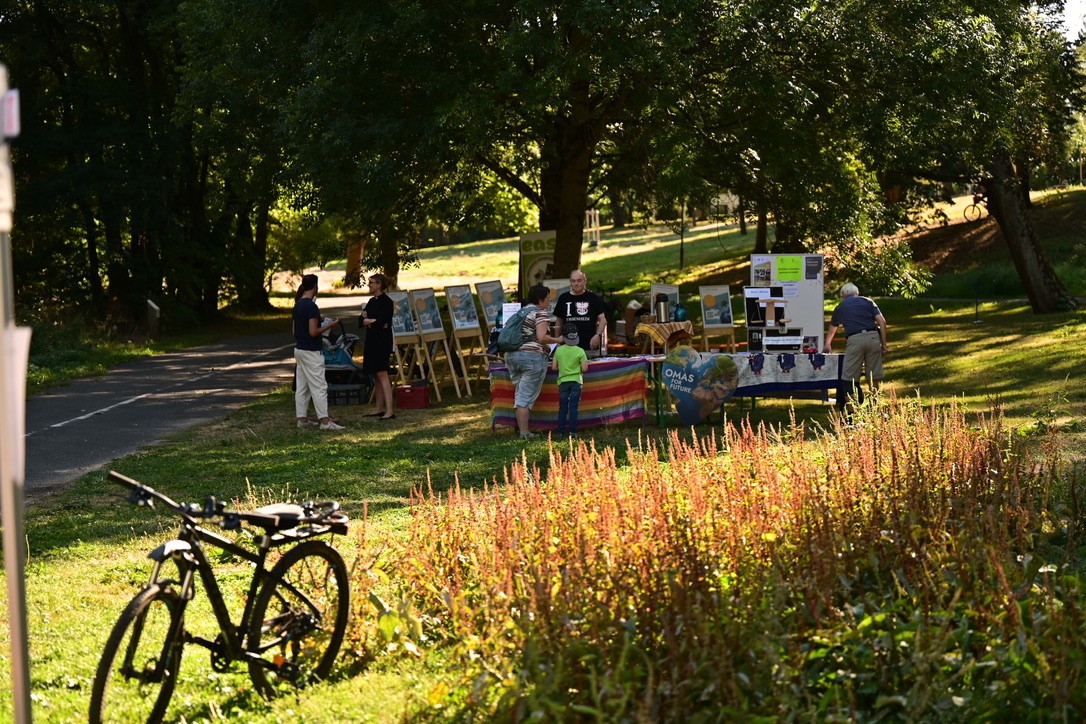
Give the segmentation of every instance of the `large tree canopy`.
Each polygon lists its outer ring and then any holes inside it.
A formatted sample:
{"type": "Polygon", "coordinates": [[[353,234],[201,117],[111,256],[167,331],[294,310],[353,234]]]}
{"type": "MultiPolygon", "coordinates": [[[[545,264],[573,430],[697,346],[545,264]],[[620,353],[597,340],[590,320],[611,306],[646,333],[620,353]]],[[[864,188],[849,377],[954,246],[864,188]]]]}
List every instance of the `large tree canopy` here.
{"type": "MultiPolygon", "coordinates": [[[[491,217],[505,187],[536,205],[540,228],[557,231],[556,275],[579,265],[584,211],[595,198],[637,198],[658,207],[685,201],[703,203],[713,192],[728,188],[777,226],[774,250],[831,249],[844,266],[890,280],[878,270],[908,264],[902,247],[873,241],[901,216],[883,191],[919,179],[979,183],[1006,237],[1035,311],[1050,311],[1074,305],[1046,259],[1029,222],[1029,172],[1038,163],[1064,160],[1067,132],[1082,84],[1072,51],[1054,27],[1059,2],[923,0],[874,3],[851,0],[622,0],[467,0],[454,6],[422,0],[331,0],[293,5],[244,0],[48,3],[17,0],[0,11],[0,53],[23,94],[25,133],[14,149],[20,200],[14,240],[21,295],[107,307],[113,299],[135,310],[145,297],[209,315],[225,295],[254,307],[266,303],[264,284],[271,258],[304,260],[267,241],[273,229],[291,227],[289,238],[305,239],[298,222],[321,217],[355,256],[394,274],[425,226],[460,227],[491,217]]],[[[897,279],[900,292],[916,288],[918,280],[897,279]]]]}

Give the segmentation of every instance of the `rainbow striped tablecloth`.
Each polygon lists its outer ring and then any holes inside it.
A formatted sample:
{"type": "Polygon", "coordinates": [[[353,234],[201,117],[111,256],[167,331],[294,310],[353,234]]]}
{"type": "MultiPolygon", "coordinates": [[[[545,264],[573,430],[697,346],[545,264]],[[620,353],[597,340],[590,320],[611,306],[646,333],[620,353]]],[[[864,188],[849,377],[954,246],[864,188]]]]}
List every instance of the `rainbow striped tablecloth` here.
{"type": "MultiPolygon", "coordinates": [[[[649,371],[648,362],[640,358],[614,358],[590,361],[589,370],[585,373],[578,422],[578,427],[593,427],[628,420],[643,418],[646,414],[646,394],[649,371]]],[[[514,403],[514,391],[506,366],[494,366],[490,368],[492,426],[515,426],[514,403]]],[[[548,371],[541,393],[532,409],[530,428],[542,430],[552,430],[557,428],[558,397],[557,372],[548,371]]]]}

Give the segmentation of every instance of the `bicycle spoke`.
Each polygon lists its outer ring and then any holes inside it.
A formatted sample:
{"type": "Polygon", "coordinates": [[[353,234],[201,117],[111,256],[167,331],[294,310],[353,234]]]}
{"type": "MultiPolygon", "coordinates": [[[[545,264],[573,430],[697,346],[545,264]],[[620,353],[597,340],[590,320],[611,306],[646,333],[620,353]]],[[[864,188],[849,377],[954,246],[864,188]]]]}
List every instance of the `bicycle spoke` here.
{"type": "Polygon", "coordinates": [[[247,641],[249,651],[258,653],[264,661],[250,663],[250,675],[257,689],[265,696],[271,696],[282,686],[302,686],[328,675],[342,642],[348,610],[347,575],[342,559],[333,549],[323,543],[311,542],[297,546],[283,557],[269,575],[258,597],[247,641]]]}
{"type": "Polygon", "coordinates": [[[122,614],[111,634],[99,665],[92,693],[90,721],[161,721],[173,692],[181,659],[182,647],[180,634],[184,603],[171,592],[150,585],[134,599],[122,614]]]}

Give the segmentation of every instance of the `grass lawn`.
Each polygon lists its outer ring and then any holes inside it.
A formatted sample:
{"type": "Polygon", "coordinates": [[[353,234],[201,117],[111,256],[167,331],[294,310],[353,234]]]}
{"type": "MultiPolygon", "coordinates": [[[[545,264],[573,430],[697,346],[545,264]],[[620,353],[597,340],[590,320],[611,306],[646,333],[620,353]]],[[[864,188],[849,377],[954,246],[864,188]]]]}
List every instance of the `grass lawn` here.
{"type": "MultiPolygon", "coordinates": [[[[291,392],[283,388],[228,417],[113,463],[115,468],[183,501],[202,501],[205,496],[257,502],[283,498],[338,498],[356,521],[352,535],[340,545],[348,558],[364,566],[386,543],[406,535],[411,490],[477,489],[504,482],[505,469],[517,459],[546,468],[551,458],[547,441],[520,442],[508,430],[490,430],[485,385],[477,385],[474,398],[458,400],[447,386],[444,401],[424,410],[402,410],[392,425],[364,417],[362,407],[332,408],[348,430],[332,434],[294,428],[291,392]]],[[[1037,445],[1059,439],[1067,456],[1086,460],[1086,391],[1079,380],[1086,339],[1086,311],[1037,318],[1023,302],[966,299],[879,300],[891,327],[886,389],[941,405],[954,398],[976,413],[1002,404],[1009,426],[1037,445]]],[[[85,718],[96,661],[114,620],[150,571],[145,553],[172,535],[172,521],[161,513],[128,505],[98,472],[84,477],[69,490],[44,498],[27,511],[28,590],[35,720],[64,723],[85,718]]],[[[239,718],[249,721],[397,721],[424,703],[443,677],[441,653],[415,656],[401,648],[375,658],[347,650],[332,681],[266,704],[253,693],[242,667],[226,672],[214,672],[204,650],[188,646],[170,716],[192,722],[239,718]]],[[[735,229],[711,226],[695,229],[684,241],[687,269],[676,271],[678,237],[669,232],[630,230],[607,234],[599,250],[585,254],[587,276],[622,294],[641,294],[654,280],[680,284],[692,296],[698,284],[743,284],[752,236],[740,237],[735,229]]],[[[424,251],[422,268],[404,273],[402,287],[418,288],[499,278],[508,283],[515,275],[515,244],[507,240],[424,251]]],[[[684,430],[672,421],[660,428],[651,420],[590,431],[582,436],[599,448],[614,447],[618,466],[627,461],[627,450],[674,435],[687,439],[721,431],[719,421],[684,430]]],[[[727,420],[785,428],[794,420],[809,426],[828,426],[830,410],[819,402],[760,400],[756,412],[728,402],[727,420]]],[[[188,615],[193,629],[207,633],[206,598],[199,593],[188,615]]],[[[0,666],[0,711],[11,711],[9,670],[0,666]]],[[[399,591],[394,575],[375,584],[385,600],[395,600],[399,591]]],[[[215,562],[239,588],[245,572],[229,560],[215,562]]],[[[375,615],[368,601],[355,602],[359,618],[375,615]]]]}

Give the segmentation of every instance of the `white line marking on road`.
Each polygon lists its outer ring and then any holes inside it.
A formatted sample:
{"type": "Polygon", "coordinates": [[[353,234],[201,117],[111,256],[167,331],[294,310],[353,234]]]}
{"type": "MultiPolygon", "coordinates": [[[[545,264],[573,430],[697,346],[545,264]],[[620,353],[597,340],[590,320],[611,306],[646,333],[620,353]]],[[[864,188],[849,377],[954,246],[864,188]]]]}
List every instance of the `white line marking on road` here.
{"type": "MultiPolygon", "coordinates": [[[[97,415],[102,414],[147,397],[158,395],[167,390],[190,384],[213,376],[237,367],[249,364],[263,357],[280,352],[285,349],[293,348],[293,345],[285,345],[261,353],[244,361],[238,362],[222,368],[216,368],[209,372],[200,376],[186,379],[163,388],[126,399],[103,408],[66,420],[49,425],[47,429],[59,428],[71,423],[82,421],[97,415]]],[[[40,431],[26,432],[25,437],[29,437],[40,431]]]]}

